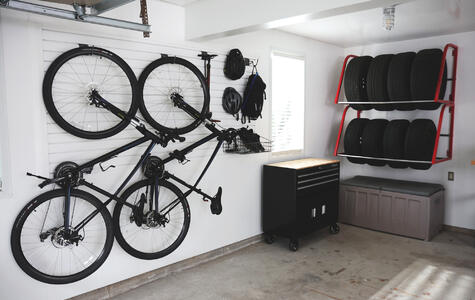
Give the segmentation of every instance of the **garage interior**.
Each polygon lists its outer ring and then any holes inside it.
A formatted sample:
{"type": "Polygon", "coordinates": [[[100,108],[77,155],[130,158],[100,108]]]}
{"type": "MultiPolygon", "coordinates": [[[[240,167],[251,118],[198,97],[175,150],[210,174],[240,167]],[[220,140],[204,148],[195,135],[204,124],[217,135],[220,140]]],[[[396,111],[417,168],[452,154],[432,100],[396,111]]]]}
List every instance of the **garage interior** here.
{"type": "Polygon", "coordinates": [[[0,201],[3,205],[0,286],[0,299],[380,299],[475,300],[475,151],[473,114],[475,107],[469,90],[475,79],[475,0],[340,0],[336,1],[286,0],[118,0],[78,1],[0,0],[0,201]]]}

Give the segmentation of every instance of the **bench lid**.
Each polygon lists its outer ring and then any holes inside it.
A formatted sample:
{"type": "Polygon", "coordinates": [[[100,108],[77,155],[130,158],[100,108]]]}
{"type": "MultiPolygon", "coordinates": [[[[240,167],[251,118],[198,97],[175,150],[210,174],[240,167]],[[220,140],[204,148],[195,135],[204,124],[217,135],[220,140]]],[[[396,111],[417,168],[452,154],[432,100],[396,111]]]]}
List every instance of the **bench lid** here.
{"type": "Polygon", "coordinates": [[[405,194],[409,194],[421,196],[430,196],[435,193],[445,189],[441,184],[439,184],[411,181],[399,180],[365,176],[355,176],[355,177],[342,181],[341,184],[345,185],[358,186],[360,187],[377,189],[385,191],[396,192],[405,194]]]}

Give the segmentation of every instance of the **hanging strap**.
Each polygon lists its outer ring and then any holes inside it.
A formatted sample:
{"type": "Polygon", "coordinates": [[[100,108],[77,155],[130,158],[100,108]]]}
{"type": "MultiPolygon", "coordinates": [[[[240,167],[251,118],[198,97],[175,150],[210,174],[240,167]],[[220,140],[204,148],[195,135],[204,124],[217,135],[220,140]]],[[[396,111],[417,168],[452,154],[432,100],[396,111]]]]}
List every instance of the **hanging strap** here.
{"type": "MultiPolygon", "coordinates": [[[[256,72],[256,73],[252,79],[251,84],[249,87],[249,93],[247,93],[246,97],[242,103],[241,108],[241,112],[244,107],[246,107],[247,101],[249,98],[250,91],[252,91],[252,89],[254,86],[254,84],[256,81],[257,76],[259,76],[259,73],[256,72]]],[[[244,117],[244,114],[243,115],[244,117]]]]}

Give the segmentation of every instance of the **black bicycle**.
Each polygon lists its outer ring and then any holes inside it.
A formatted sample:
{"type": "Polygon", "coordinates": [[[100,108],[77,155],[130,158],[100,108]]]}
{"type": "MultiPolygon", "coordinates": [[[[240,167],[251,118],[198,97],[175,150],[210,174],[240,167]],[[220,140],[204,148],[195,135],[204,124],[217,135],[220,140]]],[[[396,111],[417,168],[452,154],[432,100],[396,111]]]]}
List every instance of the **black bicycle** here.
{"type": "Polygon", "coordinates": [[[200,194],[205,201],[209,201],[212,214],[220,214],[222,210],[221,199],[222,190],[220,186],[215,196],[211,196],[197,188],[224,141],[231,142],[236,136],[236,129],[218,129],[208,112],[209,95],[205,77],[194,65],[182,59],[164,56],[147,67],[140,78],[140,106],[146,118],[156,118],[149,101],[146,87],[150,76],[158,68],[166,66],[167,72],[178,65],[178,74],[173,74],[179,83],[185,83],[185,87],[168,82],[167,94],[157,93],[155,98],[182,116],[178,123],[167,123],[170,119],[165,118],[154,124],[161,130],[153,132],[147,129],[143,122],[134,116],[137,109],[135,96],[137,92],[135,77],[129,66],[119,57],[109,51],[95,47],[81,46],[59,56],[52,64],[46,73],[43,92],[47,109],[55,121],[66,130],[79,136],[90,138],[100,138],[117,133],[130,124],[144,136],[81,165],[71,162],[63,162],[55,168],[53,179],[26,173],[43,180],[39,187],[55,184],[61,188],[43,193],[32,200],[24,207],[16,219],[11,233],[11,246],[15,260],[26,273],[39,281],[55,284],[70,283],[85,278],[100,267],[111,251],[114,235],[122,248],[131,255],[141,259],[156,259],[169,254],[181,244],[187,234],[190,222],[190,210],[186,197],[193,192],[200,194]],[[130,173],[113,194],[84,179],[84,174],[89,174],[97,163],[105,171],[101,164],[119,154],[148,141],[148,146],[130,173]],[[187,153],[214,138],[218,142],[207,164],[194,184],[190,184],[165,170],[165,165],[174,160],[185,162],[187,153]],[[171,142],[185,140],[178,133],[188,132],[203,122],[211,133],[207,136],[181,150],[175,150],[164,160],[150,154],[157,144],[165,147],[171,142]],[[203,100],[199,105],[195,98],[190,105],[184,96],[196,97],[197,87],[190,85],[190,74],[194,75],[200,84],[203,100]],[[81,83],[83,90],[76,90],[72,84],[68,90],[56,87],[69,80],[81,83]],[[78,188],[84,186],[109,198],[102,203],[96,196],[78,188]],[[146,177],[124,189],[139,169],[146,177]],[[107,205],[113,201],[117,201],[111,218],[107,205]],[[188,189],[184,194],[172,181],[180,184],[188,189]],[[87,67],[87,61],[94,67],[87,67]],[[71,69],[69,73],[62,68],[71,69]],[[203,109],[196,109],[196,104],[203,109]],[[81,65],[83,72],[78,70],[81,65]]]}

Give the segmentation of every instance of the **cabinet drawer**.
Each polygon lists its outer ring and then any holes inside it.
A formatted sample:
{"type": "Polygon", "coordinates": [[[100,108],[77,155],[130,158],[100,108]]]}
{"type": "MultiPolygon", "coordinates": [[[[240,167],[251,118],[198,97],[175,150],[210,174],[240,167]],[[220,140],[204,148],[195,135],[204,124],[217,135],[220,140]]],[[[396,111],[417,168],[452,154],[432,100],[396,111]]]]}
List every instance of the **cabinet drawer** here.
{"type": "Polygon", "coordinates": [[[296,183],[297,181],[297,191],[304,190],[315,187],[317,187],[323,184],[334,182],[339,180],[339,164],[332,164],[328,165],[320,166],[299,171],[297,174],[296,183]]]}
{"type": "Polygon", "coordinates": [[[297,171],[297,177],[302,178],[306,176],[310,175],[317,172],[321,172],[331,170],[339,170],[339,163],[334,163],[332,164],[324,165],[303,169],[297,171]]]}
{"type": "Polygon", "coordinates": [[[339,181],[339,173],[335,173],[337,174],[330,174],[316,178],[312,178],[307,180],[298,181],[297,184],[297,191],[302,191],[315,188],[318,188],[323,185],[339,181]]]}

